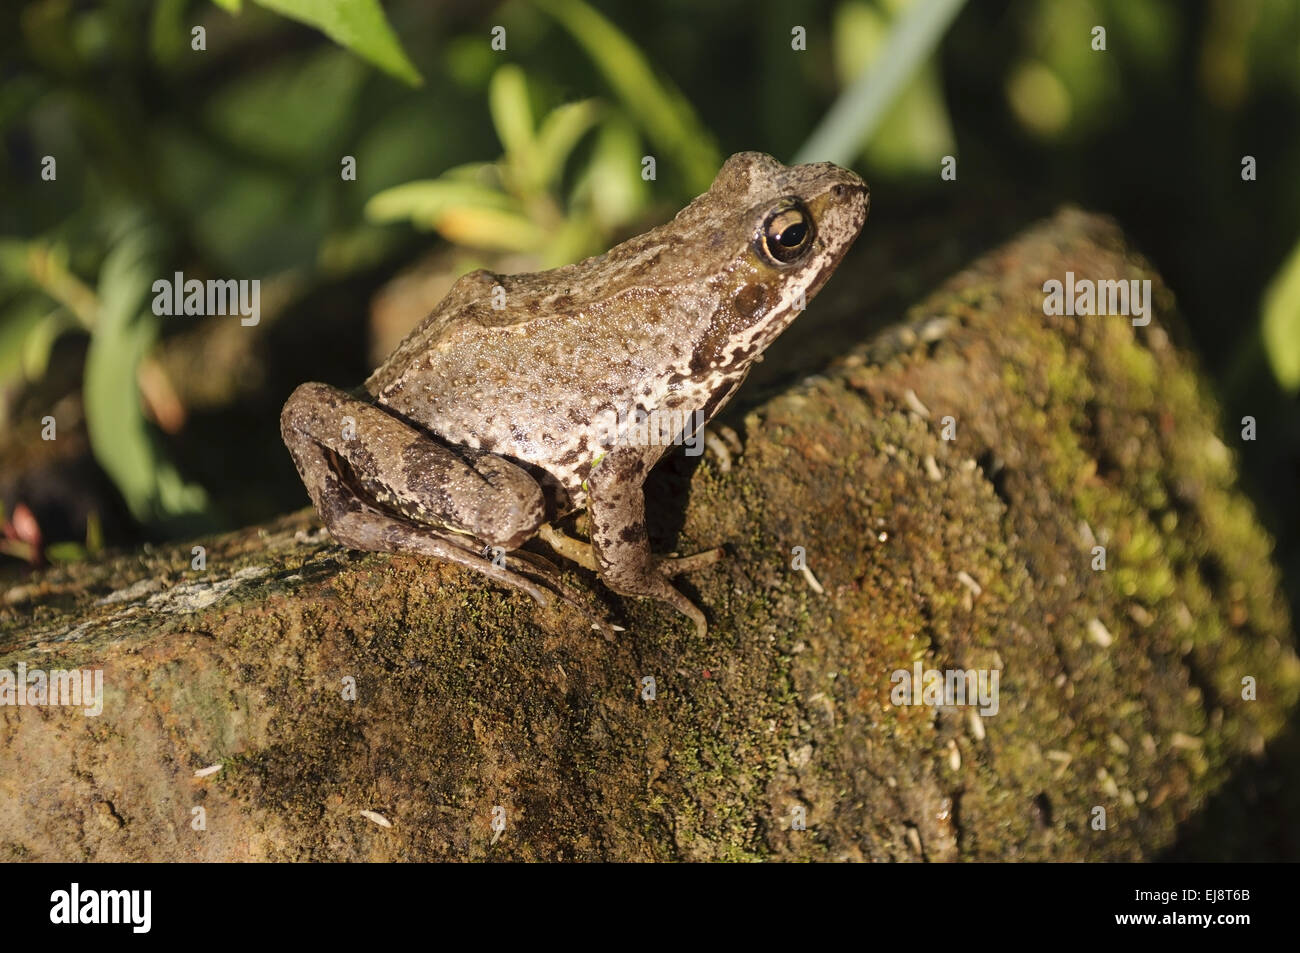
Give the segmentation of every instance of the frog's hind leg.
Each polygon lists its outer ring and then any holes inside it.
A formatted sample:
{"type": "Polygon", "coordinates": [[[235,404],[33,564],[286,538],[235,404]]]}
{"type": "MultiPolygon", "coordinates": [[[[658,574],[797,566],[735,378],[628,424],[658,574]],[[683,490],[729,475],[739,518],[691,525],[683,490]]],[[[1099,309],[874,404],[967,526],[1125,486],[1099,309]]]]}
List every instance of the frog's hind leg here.
{"type": "Polygon", "coordinates": [[[555,592],[574,602],[555,569],[544,561],[503,556],[533,534],[546,517],[541,488],[526,472],[507,460],[487,454],[460,455],[376,406],[324,384],[304,384],[294,392],[281,414],[282,434],[312,499],[332,536],[346,547],[376,552],[416,552],[440,558],[480,572],[499,583],[521,589],[545,606],[555,592]],[[494,546],[501,549],[497,559],[492,558],[494,546]]]}
{"type": "MultiPolygon", "coordinates": [[[[397,519],[370,505],[348,487],[329,465],[328,452],[317,449],[319,468],[314,468],[310,476],[303,470],[303,477],[317,510],[334,539],[347,548],[375,552],[416,552],[442,559],[479,572],[500,583],[524,591],[544,607],[552,602],[552,593],[529,577],[502,567],[491,559],[440,536],[425,528],[397,519]]],[[[294,453],[295,461],[300,460],[299,453],[294,453]]]]}

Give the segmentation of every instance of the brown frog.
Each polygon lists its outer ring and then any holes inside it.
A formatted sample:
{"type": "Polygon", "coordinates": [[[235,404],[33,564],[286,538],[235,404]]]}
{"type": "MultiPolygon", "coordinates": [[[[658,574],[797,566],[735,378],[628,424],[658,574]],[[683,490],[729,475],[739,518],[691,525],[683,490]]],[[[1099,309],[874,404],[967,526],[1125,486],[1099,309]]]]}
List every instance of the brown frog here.
{"type": "Polygon", "coordinates": [[[643,482],[674,441],[648,440],[647,417],[704,424],[735,394],[755,361],[830,277],[859,233],[869,210],[869,189],[856,174],[826,162],[787,167],[769,156],[748,151],[728,158],[710,188],[666,223],[583,262],[540,273],[500,276],[481,270],[462,276],[442,301],[355,393],[311,382],[296,388],[281,413],[282,434],[317,510],[337,541],[356,550],[425,553],[471,568],[547,603],[553,593],[568,594],[553,564],[518,547],[537,534],[563,555],[591,568],[615,592],[661,600],[675,607],[706,633],[705,615],[669,583],[668,577],[716,561],[716,551],[682,559],[654,556],[647,539],[643,482]],[[590,547],[553,530],[548,524],[584,507],[589,515],[590,547]]]}

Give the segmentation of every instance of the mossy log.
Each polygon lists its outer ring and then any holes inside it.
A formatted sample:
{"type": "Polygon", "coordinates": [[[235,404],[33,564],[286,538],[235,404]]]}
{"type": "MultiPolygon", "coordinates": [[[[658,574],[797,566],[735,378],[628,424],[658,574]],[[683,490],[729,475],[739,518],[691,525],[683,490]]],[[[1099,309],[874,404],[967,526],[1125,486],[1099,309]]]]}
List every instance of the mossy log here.
{"type": "Polygon", "coordinates": [[[897,330],[726,421],[741,434],[743,449],[670,460],[648,488],[656,548],[688,552],[723,545],[728,559],[683,581],[712,624],[706,640],[667,607],[605,594],[582,569],[569,571],[627,630],[606,642],[571,605],[544,607],[462,570],[420,558],[343,551],[306,511],[238,533],[43,571],[0,593],[0,669],[102,669],[103,713],[63,707],[0,707],[0,858],[40,860],[819,859],[1138,859],[1247,850],[1241,777],[1258,778],[1273,745],[1291,745],[1300,674],[1270,542],[1238,480],[1233,443],[1191,359],[1171,341],[1174,302],[1158,278],[1106,220],[1067,210],[973,264],[904,316],[918,343],[897,330]],[[1143,328],[1122,317],[1045,316],[1043,281],[1069,272],[1097,278],[1151,278],[1155,317],[1143,328]],[[959,705],[897,705],[895,672],[922,669],[998,672],[997,714],[959,705]],[[192,569],[192,545],[205,547],[206,569],[192,569]]]}

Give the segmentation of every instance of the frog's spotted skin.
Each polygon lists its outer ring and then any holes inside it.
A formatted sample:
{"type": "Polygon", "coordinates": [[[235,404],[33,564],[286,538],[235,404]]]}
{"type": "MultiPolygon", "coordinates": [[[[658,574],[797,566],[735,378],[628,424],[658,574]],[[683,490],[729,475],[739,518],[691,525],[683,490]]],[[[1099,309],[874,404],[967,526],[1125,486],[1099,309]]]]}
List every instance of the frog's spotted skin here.
{"type": "MultiPolygon", "coordinates": [[[[607,420],[625,421],[636,411],[701,411],[708,420],[734,395],[753,362],[827,280],[865,223],[869,194],[857,175],[827,163],[788,167],[761,153],[740,153],[727,161],[710,189],[668,222],[589,260],[543,273],[499,277],[480,270],[460,278],[444,300],[373,375],[357,397],[319,385],[304,385],[290,399],[281,418],[285,439],[325,521],[339,541],[362,548],[429,551],[431,535],[463,552],[478,553],[486,544],[515,549],[544,523],[585,505],[590,511],[594,549],[602,578],[619,592],[662,598],[704,626],[703,616],[668,584],[646,541],[641,483],[668,447],[608,445],[607,420]],[[347,516],[333,520],[323,498],[348,497],[347,516]],[[346,415],[358,421],[351,441],[340,437],[346,415]],[[766,234],[793,221],[799,228],[766,234]]],[[[556,579],[528,559],[527,572],[554,588],[556,579]]]]}

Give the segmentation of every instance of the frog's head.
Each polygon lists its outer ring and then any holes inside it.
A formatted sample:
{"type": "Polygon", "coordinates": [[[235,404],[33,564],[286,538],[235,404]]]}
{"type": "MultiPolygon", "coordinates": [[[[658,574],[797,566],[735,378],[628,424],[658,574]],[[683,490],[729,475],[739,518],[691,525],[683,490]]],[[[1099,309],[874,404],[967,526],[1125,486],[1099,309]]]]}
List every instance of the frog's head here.
{"type": "Polygon", "coordinates": [[[746,368],[794,319],[806,303],[818,292],[842,260],[863,226],[869,209],[869,189],[857,174],[828,162],[787,166],[765,154],[747,151],[728,158],[708,192],[691,205],[713,222],[710,244],[728,263],[714,272],[717,307],[695,355],[694,367],[725,370],[746,368]]]}

